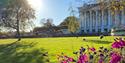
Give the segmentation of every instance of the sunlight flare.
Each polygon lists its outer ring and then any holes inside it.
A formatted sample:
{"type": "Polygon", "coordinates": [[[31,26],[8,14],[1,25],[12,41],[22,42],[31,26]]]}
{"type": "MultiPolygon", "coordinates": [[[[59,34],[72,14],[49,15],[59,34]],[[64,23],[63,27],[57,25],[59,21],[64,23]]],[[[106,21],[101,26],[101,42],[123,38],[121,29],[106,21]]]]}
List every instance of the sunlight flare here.
{"type": "Polygon", "coordinates": [[[27,0],[28,2],[31,6],[33,8],[37,11],[39,11],[42,7],[42,0],[27,0]]]}

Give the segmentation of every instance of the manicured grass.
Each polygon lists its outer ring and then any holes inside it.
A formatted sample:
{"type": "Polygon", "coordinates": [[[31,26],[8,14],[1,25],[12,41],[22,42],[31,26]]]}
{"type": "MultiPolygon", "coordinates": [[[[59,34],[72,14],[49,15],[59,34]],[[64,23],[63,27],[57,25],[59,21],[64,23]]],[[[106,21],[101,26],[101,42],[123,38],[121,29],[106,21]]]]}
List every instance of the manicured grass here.
{"type": "Polygon", "coordinates": [[[58,63],[57,60],[57,59],[56,55],[62,53],[62,52],[67,55],[69,56],[73,56],[74,57],[73,51],[79,51],[79,49],[81,46],[86,47],[88,47],[85,45],[94,46],[95,48],[99,48],[101,46],[107,47],[107,48],[111,47],[111,43],[113,42],[115,37],[109,36],[105,37],[103,39],[99,39],[99,37],[78,37],[80,38],[72,37],[68,37],[52,38],[26,38],[21,40],[20,42],[14,43],[16,40],[17,39],[0,39],[0,63],[16,63],[14,62],[19,63],[45,63],[43,59],[45,57],[41,57],[41,53],[48,52],[49,58],[51,63],[58,63]],[[87,40],[83,41],[83,39],[84,38],[87,40]],[[8,44],[10,45],[7,45],[8,44]]]}

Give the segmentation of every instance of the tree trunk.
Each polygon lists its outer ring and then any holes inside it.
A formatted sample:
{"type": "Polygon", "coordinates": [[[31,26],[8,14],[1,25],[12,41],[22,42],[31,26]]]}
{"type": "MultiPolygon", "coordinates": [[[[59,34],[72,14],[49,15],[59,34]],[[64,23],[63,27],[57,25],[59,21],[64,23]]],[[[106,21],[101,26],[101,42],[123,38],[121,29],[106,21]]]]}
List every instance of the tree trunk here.
{"type": "Polygon", "coordinates": [[[19,42],[21,39],[19,27],[19,20],[17,20],[17,28],[16,32],[17,30],[17,36],[19,42]]]}
{"type": "Polygon", "coordinates": [[[20,30],[19,23],[20,25],[19,20],[18,16],[19,18],[18,13],[18,9],[17,12],[17,27],[16,32],[17,30],[17,37],[19,42],[21,39],[20,32],[20,30]]]}

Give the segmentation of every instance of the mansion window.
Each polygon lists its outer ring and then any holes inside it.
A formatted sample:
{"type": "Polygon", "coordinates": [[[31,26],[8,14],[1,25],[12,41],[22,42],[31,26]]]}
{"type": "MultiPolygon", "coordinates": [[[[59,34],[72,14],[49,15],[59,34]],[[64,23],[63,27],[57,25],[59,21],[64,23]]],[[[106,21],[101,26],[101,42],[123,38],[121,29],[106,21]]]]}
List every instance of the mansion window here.
{"type": "Polygon", "coordinates": [[[98,33],[101,33],[101,29],[98,29],[98,33]]]}
{"type": "Polygon", "coordinates": [[[84,33],[84,30],[81,31],[84,33]]]}
{"type": "Polygon", "coordinates": [[[95,29],[93,29],[92,32],[95,32],[95,29]]]}
{"type": "Polygon", "coordinates": [[[89,29],[86,31],[89,32],[89,29]]]}
{"type": "Polygon", "coordinates": [[[103,30],[106,32],[108,32],[108,29],[106,28],[103,30]]]}

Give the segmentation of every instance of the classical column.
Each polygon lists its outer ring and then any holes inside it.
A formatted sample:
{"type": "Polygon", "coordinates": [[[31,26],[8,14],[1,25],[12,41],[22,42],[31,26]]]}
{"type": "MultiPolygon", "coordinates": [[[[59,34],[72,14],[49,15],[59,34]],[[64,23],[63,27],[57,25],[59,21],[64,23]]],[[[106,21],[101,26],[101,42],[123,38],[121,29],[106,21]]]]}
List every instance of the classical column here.
{"type": "MultiPolygon", "coordinates": [[[[88,24],[89,20],[88,17],[89,19],[89,14],[87,10],[86,13],[86,32],[89,28],[88,24]]],[[[88,33],[87,31],[86,33],[88,33]]]]}
{"type": "Polygon", "coordinates": [[[87,12],[84,13],[85,17],[84,15],[85,19],[85,23],[84,21],[85,25],[85,30],[84,30],[86,34],[87,30],[87,25],[86,27],[87,23],[86,25],[87,18],[86,14],[87,16],[87,12]]]}
{"type": "Polygon", "coordinates": [[[92,17],[92,11],[88,11],[90,12],[90,15],[89,20],[90,18],[89,23],[90,29],[90,33],[92,33],[92,20],[93,22],[92,17]]]}
{"type": "Polygon", "coordinates": [[[118,27],[119,25],[119,18],[118,13],[119,12],[115,11],[115,25],[114,23],[115,27],[118,27]]]}
{"type": "MultiPolygon", "coordinates": [[[[94,11],[92,11],[92,30],[95,29],[95,12],[94,11]]],[[[93,31],[92,32],[93,32],[93,31]]]]}
{"type": "Polygon", "coordinates": [[[84,30],[84,13],[81,14],[83,14],[82,19],[83,17],[82,21],[83,26],[82,24],[82,30],[84,30]]]}
{"type": "Polygon", "coordinates": [[[102,14],[101,17],[101,32],[104,32],[104,10],[102,10],[101,13],[102,14]]]}
{"type": "Polygon", "coordinates": [[[108,8],[108,32],[110,32],[111,28],[111,12],[108,8]]]}
{"type": "Polygon", "coordinates": [[[83,14],[81,12],[80,15],[80,28],[82,31],[82,27],[83,23],[82,22],[83,18],[83,14]]]}
{"type": "Polygon", "coordinates": [[[98,32],[98,16],[99,18],[98,14],[98,10],[94,11],[96,12],[96,18],[95,23],[96,21],[95,31],[98,32]]]}
{"type": "Polygon", "coordinates": [[[122,19],[121,24],[125,26],[125,17],[124,12],[125,10],[123,8],[122,13],[122,19]]]}

